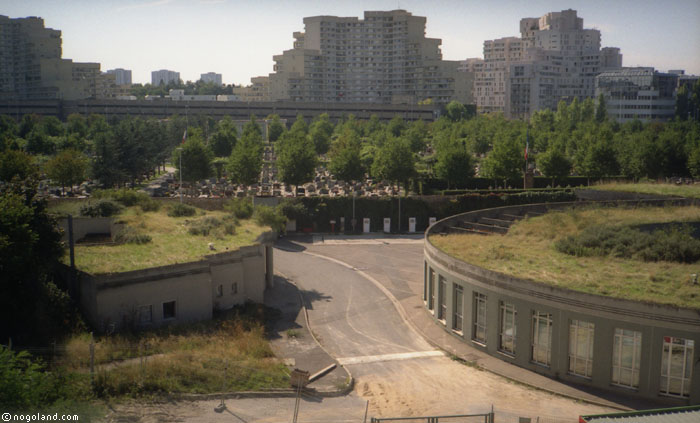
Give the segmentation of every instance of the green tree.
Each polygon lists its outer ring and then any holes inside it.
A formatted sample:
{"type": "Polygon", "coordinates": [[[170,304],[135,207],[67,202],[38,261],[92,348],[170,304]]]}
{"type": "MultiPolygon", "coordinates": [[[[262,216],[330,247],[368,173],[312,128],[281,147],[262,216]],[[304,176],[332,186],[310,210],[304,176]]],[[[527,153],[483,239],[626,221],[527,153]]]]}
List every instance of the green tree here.
{"type": "Polygon", "coordinates": [[[262,131],[259,125],[258,126],[256,115],[252,114],[248,123],[245,124],[242,129],[241,138],[253,135],[257,137],[262,141],[262,131]]]}
{"type": "Polygon", "coordinates": [[[285,126],[281,122],[279,115],[273,114],[268,116],[268,119],[271,119],[271,121],[268,125],[268,138],[270,142],[276,142],[280,137],[286,130],[285,126]]]}
{"type": "Polygon", "coordinates": [[[172,162],[178,170],[176,177],[178,179],[181,171],[182,173],[182,179],[190,183],[194,183],[200,180],[208,178],[213,175],[212,162],[212,157],[210,151],[204,144],[201,138],[197,133],[190,137],[189,134],[186,142],[182,145],[181,149],[174,150],[172,156],[172,162]]]}
{"type": "Polygon", "coordinates": [[[494,147],[490,153],[482,162],[481,172],[484,177],[496,180],[503,180],[505,185],[507,180],[517,178],[522,175],[524,167],[524,146],[515,138],[511,137],[507,137],[501,139],[494,143],[494,147]]]}
{"type": "Polygon", "coordinates": [[[233,148],[237,141],[237,132],[234,124],[230,117],[226,116],[225,118],[218,122],[216,132],[212,135],[210,145],[213,155],[217,157],[229,157],[233,148]]]}
{"type": "Polygon", "coordinates": [[[427,143],[428,133],[428,129],[426,124],[421,119],[410,124],[409,128],[405,131],[404,136],[408,141],[411,147],[411,149],[415,154],[425,149],[427,143]]]}
{"type": "Polygon", "coordinates": [[[690,173],[692,177],[696,179],[700,179],[700,144],[690,151],[688,159],[688,168],[690,173]]]}
{"type": "Polygon", "coordinates": [[[300,132],[304,134],[305,135],[307,135],[309,131],[309,128],[302,114],[298,114],[295,120],[290,129],[290,132],[300,132]]]}
{"type": "Polygon", "coordinates": [[[278,143],[277,156],[277,166],[279,170],[280,178],[284,183],[292,185],[296,195],[296,187],[313,179],[318,161],[315,149],[312,143],[301,130],[291,130],[285,134],[278,143]]]}
{"type": "Polygon", "coordinates": [[[387,133],[395,137],[400,137],[407,128],[407,126],[405,122],[400,116],[396,115],[391,120],[387,125],[386,129],[387,133]]]}
{"type": "Polygon", "coordinates": [[[564,147],[558,144],[552,146],[545,152],[538,154],[536,159],[537,167],[544,175],[552,179],[552,187],[555,183],[555,180],[569,175],[572,167],[572,163],[565,154],[564,147]]]}
{"type": "Polygon", "coordinates": [[[407,187],[410,179],[416,175],[415,160],[409,144],[406,140],[392,137],[380,148],[372,165],[372,174],[384,180],[400,183],[407,187]]]}
{"type": "Polygon", "coordinates": [[[468,115],[466,107],[463,104],[453,100],[445,106],[445,113],[447,118],[452,122],[457,122],[462,120],[467,119],[468,115]]]}
{"type": "Polygon", "coordinates": [[[67,121],[67,132],[70,134],[77,134],[78,136],[83,138],[87,136],[88,131],[88,127],[86,119],[81,114],[73,113],[68,116],[67,121]]]}
{"type": "Polygon", "coordinates": [[[602,93],[598,96],[598,102],[595,113],[595,118],[596,122],[600,123],[604,123],[608,119],[607,110],[605,99],[602,93]]]}
{"type": "Polygon", "coordinates": [[[357,181],[362,179],[365,172],[361,157],[361,143],[357,134],[350,130],[346,129],[344,133],[336,140],[331,149],[330,156],[329,171],[342,181],[357,181]]]}
{"type": "Polygon", "coordinates": [[[70,186],[72,193],[73,186],[85,180],[88,167],[88,162],[87,157],[78,151],[69,149],[59,153],[46,164],[46,172],[48,177],[52,180],[60,184],[65,192],[65,186],[70,186]]]}
{"type": "Polygon", "coordinates": [[[257,182],[260,176],[262,165],[262,144],[253,136],[248,136],[242,138],[233,149],[228,160],[227,169],[232,182],[239,184],[251,185],[257,182]]]}
{"type": "Polygon", "coordinates": [[[13,150],[7,150],[0,153],[0,181],[9,182],[15,177],[23,180],[34,174],[35,170],[32,164],[31,157],[27,154],[21,151],[13,150]]]}
{"type": "Polygon", "coordinates": [[[604,176],[613,176],[619,174],[619,163],[617,162],[616,155],[611,142],[601,139],[589,146],[585,155],[582,167],[582,171],[584,175],[590,178],[600,178],[604,176]]]}
{"type": "Polygon", "coordinates": [[[448,182],[448,187],[465,187],[469,179],[473,177],[475,173],[475,160],[472,154],[467,149],[465,143],[453,142],[449,142],[437,150],[437,162],[435,165],[435,172],[437,177],[448,182]]]}
{"type": "Polygon", "coordinates": [[[316,118],[312,124],[309,131],[309,136],[315,147],[317,154],[324,154],[328,151],[330,144],[330,138],[333,133],[334,127],[330,122],[328,114],[324,113],[316,118]]]}

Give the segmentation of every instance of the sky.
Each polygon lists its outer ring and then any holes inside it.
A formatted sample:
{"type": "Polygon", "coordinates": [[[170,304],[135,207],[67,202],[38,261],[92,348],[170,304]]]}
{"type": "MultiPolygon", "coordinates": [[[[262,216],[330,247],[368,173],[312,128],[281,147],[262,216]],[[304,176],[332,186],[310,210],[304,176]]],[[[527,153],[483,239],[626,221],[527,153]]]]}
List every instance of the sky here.
{"type": "Polygon", "coordinates": [[[574,8],[584,20],[584,28],[595,28],[601,30],[601,47],[619,47],[623,55],[623,66],[652,66],[659,70],[682,69],[691,74],[700,74],[700,0],[528,0],[372,0],[99,0],[0,0],[0,14],[13,18],[31,16],[43,17],[46,27],[62,30],[63,57],[82,62],[100,62],[103,71],[115,68],[131,69],[134,84],[150,82],[150,71],[162,69],[178,71],[184,81],[199,79],[201,73],[211,72],[222,73],[224,83],[249,84],[251,77],[270,74],[273,70],[273,56],[292,48],[293,32],[304,30],[303,17],[325,15],[362,17],[365,10],[391,10],[399,8],[427,18],[426,36],[442,39],[443,59],[462,60],[472,57],[483,57],[483,40],[519,35],[519,20],[525,17],[538,17],[550,12],[574,8]]]}

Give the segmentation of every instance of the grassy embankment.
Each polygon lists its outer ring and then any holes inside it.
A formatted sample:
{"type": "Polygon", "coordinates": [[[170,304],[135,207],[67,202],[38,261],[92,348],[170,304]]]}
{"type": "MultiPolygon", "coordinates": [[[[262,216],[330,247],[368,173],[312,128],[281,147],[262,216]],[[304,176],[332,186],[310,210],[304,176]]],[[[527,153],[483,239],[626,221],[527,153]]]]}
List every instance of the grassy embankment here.
{"type": "Polygon", "coordinates": [[[222,211],[208,211],[197,209],[197,216],[185,217],[168,217],[166,206],[154,212],[143,212],[139,207],[130,207],[117,216],[116,220],[139,232],[151,236],[151,241],[143,244],[133,244],[129,243],[109,245],[76,245],[75,252],[76,267],[82,271],[93,274],[102,274],[129,271],[186,262],[197,261],[210,254],[234,250],[242,246],[251,245],[268,228],[260,226],[252,220],[235,220],[230,213],[222,211]],[[214,229],[207,235],[197,235],[189,232],[192,227],[215,219],[223,224],[230,223],[234,228],[228,231],[214,229]],[[211,251],[208,246],[210,242],[214,244],[216,251],[211,251]]]}
{"type": "Polygon", "coordinates": [[[667,208],[643,207],[635,209],[616,208],[612,209],[592,208],[553,212],[538,217],[525,219],[512,226],[506,235],[492,235],[488,236],[465,234],[433,235],[430,240],[436,247],[466,262],[502,273],[543,283],[585,292],[620,298],[700,309],[700,285],[692,285],[690,274],[700,274],[700,265],[665,262],[652,262],[612,257],[578,257],[559,252],[555,247],[555,242],[570,235],[577,235],[586,228],[596,225],[631,225],[660,222],[700,222],[700,207],[677,207],[667,208]]]}
{"type": "Polygon", "coordinates": [[[686,185],[681,185],[661,183],[607,183],[596,185],[589,187],[592,189],[609,191],[630,192],[648,194],[672,196],[692,198],[700,198],[700,184],[686,185]]]}

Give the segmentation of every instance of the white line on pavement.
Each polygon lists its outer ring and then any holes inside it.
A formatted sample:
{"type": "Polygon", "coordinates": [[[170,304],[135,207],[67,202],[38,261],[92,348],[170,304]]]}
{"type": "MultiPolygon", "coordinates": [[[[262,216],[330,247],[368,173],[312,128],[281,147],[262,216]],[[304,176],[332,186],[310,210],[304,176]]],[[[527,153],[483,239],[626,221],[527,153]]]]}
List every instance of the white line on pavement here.
{"type": "Polygon", "coordinates": [[[443,351],[430,350],[432,351],[427,351],[403,353],[383,354],[384,355],[364,356],[354,357],[338,358],[337,360],[341,365],[356,364],[362,364],[378,362],[402,360],[417,358],[444,356],[443,351]]]}

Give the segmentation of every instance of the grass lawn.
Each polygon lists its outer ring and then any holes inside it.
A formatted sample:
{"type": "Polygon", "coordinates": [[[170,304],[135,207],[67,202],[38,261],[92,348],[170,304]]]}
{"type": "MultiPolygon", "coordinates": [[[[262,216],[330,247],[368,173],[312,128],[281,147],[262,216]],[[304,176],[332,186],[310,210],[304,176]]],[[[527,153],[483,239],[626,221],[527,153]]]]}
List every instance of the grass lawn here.
{"type": "Polygon", "coordinates": [[[691,198],[700,198],[700,184],[686,185],[680,185],[661,183],[607,183],[589,187],[592,189],[610,191],[632,192],[637,193],[675,196],[691,198]]]}
{"type": "Polygon", "coordinates": [[[512,226],[506,235],[491,235],[487,236],[466,234],[432,235],[429,240],[441,250],[466,262],[499,272],[517,277],[580,291],[621,298],[700,309],[700,285],[691,284],[690,275],[700,273],[700,263],[688,264],[665,262],[649,262],[609,257],[577,257],[559,252],[554,247],[555,242],[564,237],[577,234],[587,227],[595,225],[629,225],[659,222],[700,222],[700,207],[642,207],[636,209],[614,208],[596,208],[551,212],[539,217],[525,219],[512,226]]]}
{"type": "MultiPolygon", "coordinates": [[[[286,366],[275,358],[265,334],[265,321],[276,316],[275,311],[260,305],[247,305],[223,313],[212,321],[164,328],[132,334],[116,334],[95,339],[95,361],[96,367],[95,394],[100,397],[115,397],[149,395],[163,393],[209,393],[284,388],[289,387],[289,375],[286,366]]],[[[68,341],[61,365],[68,374],[89,374],[89,335],[84,334],[68,341]]]]}
{"type": "Polygon", "coordinates": [[[151,236],[152,241],[144,244],[122,244],[86,246],[78,244],[75,249],[76,268],[91,274],[103,274],[130,271],[159,266],[196,261],[209,254],[239,249],[239,247],[253,244],[259,235],[270,228],[258,226],[253,220],[243,220],[236,226],[234,234],[226,234],[220,231],[206,236],[189,234],[188,230],[192,223],[205,218],[216,218],[223,221],[230,219],[230,213],[222,211],[205,211],[198,208],[196,217],[171,217],[167,215],[168,207],[163,207],[157,212],[144,212],[138,207],[130,207],[114,218],[141,233],[151,236]],[[211,251],[208,246],[210,242],[214,244],[216,251],[211,251]]]}

